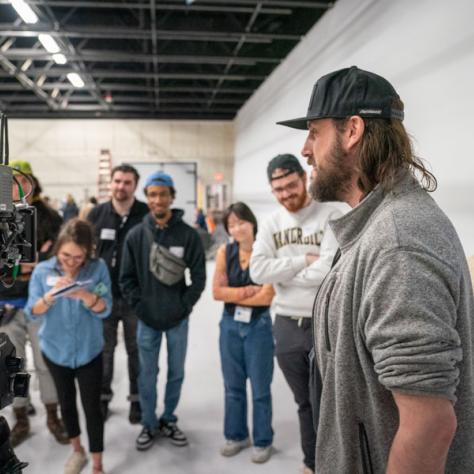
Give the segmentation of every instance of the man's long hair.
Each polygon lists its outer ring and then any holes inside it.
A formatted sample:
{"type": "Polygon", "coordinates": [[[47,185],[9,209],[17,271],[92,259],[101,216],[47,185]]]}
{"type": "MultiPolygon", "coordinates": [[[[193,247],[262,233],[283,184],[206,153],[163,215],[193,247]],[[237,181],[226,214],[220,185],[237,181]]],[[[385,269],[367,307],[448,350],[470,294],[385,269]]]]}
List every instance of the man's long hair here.
{"type": "MultiPolygon", "coordinates": [[[[380,184],[385,192],[391,191],[404,171],[410,171],[412,175],[418,178],[423,188],[429,192],[433,192],[437,187],[436,177],[427,169],[421,158],[417,157],[414,153],[410,137],[401,121],[394,119],[384,119],[364,118],[365,128],[358,154],[358,186],[365,195],[372,191],[376,185],[380,184]]],[[[341,133],[345,128],[347,119],[335,119],[335,127],[341,133]]],[[[392,105],[399,110],[403,110],[403,102],[399,99],[392,105]]]]}

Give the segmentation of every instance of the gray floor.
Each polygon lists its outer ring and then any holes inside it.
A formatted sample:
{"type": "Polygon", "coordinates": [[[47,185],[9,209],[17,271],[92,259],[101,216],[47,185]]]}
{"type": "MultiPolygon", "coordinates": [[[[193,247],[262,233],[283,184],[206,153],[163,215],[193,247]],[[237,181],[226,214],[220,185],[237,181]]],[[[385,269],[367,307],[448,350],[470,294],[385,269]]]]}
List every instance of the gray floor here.
{"type": "MultiPolygon", "coordinates": [[[[218,349],[218,324],[222,305],[212,300],[211,283],[213,264],[208,264],[209,281],[206,290],[191,316],[189,346],[186,368],[187,372],[180,404],[178,408],[179,424],[190,440],[189,446],[182,448],[172,446],[164,439],[159,440],[149,451],[140,453],[135,450],[134,443],[140,428],[129,424],[127,419],[128,407],[126,400],[128,385],[125,353],[123,343],[119,345],[116,354],[115,397],[111,406],[113,412],[106,425],[104,463],[106,474],[144,473],[191,474],[239,474],[298,473],[302,465],[296,416],[296,406],[276,363],[273,386],[274,425],[275,437],[274,441],[275,453],[265,465],[255,465],[250,460],[251,450],[245,450],[233,458],[227,459],[219,455],[219,448],[223,441],[222,431],[223,409],[223,388],[218,349]]],[[[33,376],[31,393],[39,414],[31,418],[32,436],[15,450],[20,459],[31,463],[24,474],[61,474],[71,448],[58,445],[44,427],[45,421],[44,410],[38,398],[37,384],[33,376]]],[[[160,410],[162,393],[163,377],[166,372],[163,349],[159,384],[160,410]]],[[[11,423],[11,407],[2,411],[11,423]]],[[[92,472],[90,463],[83,472],[92,472]]]]}

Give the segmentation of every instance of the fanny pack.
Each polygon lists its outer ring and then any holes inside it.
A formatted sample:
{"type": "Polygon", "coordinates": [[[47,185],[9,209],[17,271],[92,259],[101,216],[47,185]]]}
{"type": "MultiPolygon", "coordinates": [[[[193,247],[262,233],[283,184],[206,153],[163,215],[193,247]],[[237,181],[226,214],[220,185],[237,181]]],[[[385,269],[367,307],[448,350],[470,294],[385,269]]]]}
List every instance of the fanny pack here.
{"type": "Polygon", "coordinates": [[[144,227],[150,244],[149,269],[156,279],[162,283],[168,286],[174,285],[183,279],[184,277],[186,266],[186,262],[172,253],[164,246],[154,241],[153,234],[149,228],[145,225],[144,227]]]}

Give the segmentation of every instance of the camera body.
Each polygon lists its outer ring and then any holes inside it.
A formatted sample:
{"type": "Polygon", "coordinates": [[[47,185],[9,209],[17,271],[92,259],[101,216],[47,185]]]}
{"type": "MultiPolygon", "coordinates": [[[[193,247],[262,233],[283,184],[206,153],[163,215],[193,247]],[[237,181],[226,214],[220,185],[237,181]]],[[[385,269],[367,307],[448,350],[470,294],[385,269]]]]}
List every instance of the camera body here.
{"type": "Polygon", "coordinates": [[[12,403],[14,397],[26,397],[28,394],[30,374],[21,372],[24,367],[24,359],[16,357],[16,351],[14,346],[6,334],[0,332],[0,410],[12,403]]]}

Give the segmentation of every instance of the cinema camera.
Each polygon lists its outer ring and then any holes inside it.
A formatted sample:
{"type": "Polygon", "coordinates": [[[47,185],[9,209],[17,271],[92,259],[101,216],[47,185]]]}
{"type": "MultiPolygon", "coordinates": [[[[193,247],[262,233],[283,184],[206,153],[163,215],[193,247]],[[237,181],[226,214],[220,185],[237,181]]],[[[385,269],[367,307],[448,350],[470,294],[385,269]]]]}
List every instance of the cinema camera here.
{"type": "MultiPolygon", "coordinates": [[[[9,156],[8,135],[8,124],[6,115],[0,111],[0,282],[8,288],[14,285],[21,263],[32,263],[36,261],[36,215],[35,208],[27,204],[27,198],[33,191],[34,183],[28,175],[24,175],[28,180],[30,189],[26,194],[19,180],[8,165],[9,156]],[[15,185],[18,191],[18,199],[13,199],[13,191],[15,185]]],[[[6,334],[0,333],[0,410],[12,403],[15,396],[24,397],[28,395],[29,381],[30,375],[22,372],[24,365],[23,359],[17,358],[15,348],[6,334]]],[[[5,417],[0,417],[0,474],[19,474],[28,464],[19,461],[10,444],[10,430],[5,417]]]]}

